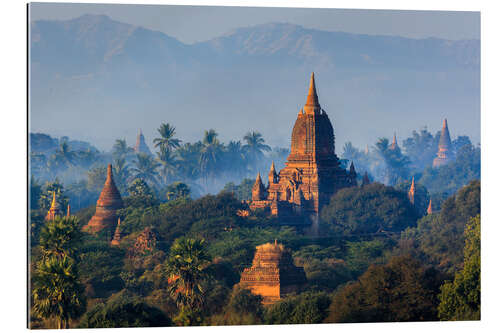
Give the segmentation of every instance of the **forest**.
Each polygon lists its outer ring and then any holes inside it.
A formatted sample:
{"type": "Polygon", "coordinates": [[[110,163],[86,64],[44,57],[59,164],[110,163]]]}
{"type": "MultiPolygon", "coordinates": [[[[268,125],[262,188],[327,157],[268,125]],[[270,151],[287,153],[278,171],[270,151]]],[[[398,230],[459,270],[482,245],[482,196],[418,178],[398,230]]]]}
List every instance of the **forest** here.
{"type": "Polygon", "coordinates": [[[269,147],[259,132],[249,131],[240,141],[220,142],[216,130],[207,130],[200,141],[189,143],[177,139],[174,125],[160,124],[154,143],[155,154],[137,153],[122,139],[117,139],[111,152],[101,152],[90,144],[65,137],[56,140],[45,134],[30,134],[30,186],[29,190],[30,256],[30,322],[32,328],[65,328],[318,323],[460,320],[480,320],[480,146],[472,144],[468,136],[459,136],[452,141],[454,162],[432,169],[432,161],[436,155],[440,132],[433,134],[424,129],[414,132],[396,149],[389,149],[390,140],[382,137],[370,147],[360,149],[347,142],[339,154],[341,165],[346,169],[352,161],[356,168],[359,186],[339,190],[320,213],[320,237],[311,236],[300,227],[284,225],[264,211],[257,210],[243,215],[257,172],[266,175],[272,160],[281,170],[290,151],[285,148],[269,147]],[[242,270],[251,265],[256,246],[277,239],[291,251],[295,264],[304,268],[308,284],[303,289],[270,305],[261,305],[262,298],[238,286],[242,270]],[[95,211],[95,206],[106,177],[106,165],[112,162],[114,179],[124,201],[124,208],[118,211],[123,236],[118,247],[110,244],[113,234],[107,230],[93,235],[81,231],[95,211]],[[54,194],[62,207],[71,206],[71,216],[44,220],[54,194]],[[413,176],[416,185],[415,204],[410,204],[407,194],[413,176]],[[361,185],[365,173],[370,183],[361,185]],[[426,211],[431,199],[433,211],[426,211]]]}

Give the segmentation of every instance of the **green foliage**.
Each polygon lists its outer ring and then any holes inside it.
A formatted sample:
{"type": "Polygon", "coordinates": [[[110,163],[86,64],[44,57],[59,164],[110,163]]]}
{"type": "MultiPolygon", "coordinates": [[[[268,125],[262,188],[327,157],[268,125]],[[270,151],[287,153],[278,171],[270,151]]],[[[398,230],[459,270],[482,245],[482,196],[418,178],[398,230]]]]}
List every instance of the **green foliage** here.
{"type": "Polygon", "coordinates": [[[473,181],[468,185],[459,190],[457,194],[447,199],[443,204],[440,213],[419,219],[415,234],[415,240],[419,249],[429,256],[430,261],[442,270],[451,273],[455,272],[461,264],[463,249],[465,243],[464,234],[465,226],[469,218],[473,217],[480,213],[480,181],[473,181]]]}
{"type": "Polygon", "coordinates": [[[123,266],[124,251],[116,247],[110,247],[109,242],[95,241],[87,241],[80,249],[78,268],[79,275],[82,281],[87,287],[87,294],[91,297],[96,297],[100,298],[109,296],[110,293],[119,291],[123,288],[124,284],[120,276],[123,266]]]}
{"type": "Polygon", "coordinates": [[[82,232],[80,231],[79,222],[77,218],[73,216],[69,217],[57,217],[54,219],[46,222],[44,227],[41,229],[39,242],[45,257],[50,256],[59,256],[57,257],[68,256],[73,257],[77,246],[80,242],[82,237],[82,232]]]}
{"type": "Polygon", "coordinates": [[[102,165],[93,168],[88,171],[87,174],[88,181],[87,182],[87,188],[91,191],[96,192],[100,192],[102,189],[106,179],[107,173],[107,167],[102,165]]]}
{"type": "Polygon", "coordinates": [[[481,169],[480,165],[481,161],[480,154],[480,148],[469,145],[465,145],[456,153],[456,160],[446,165],[436,168],[428,167],[423,173],[419,183],[425,186],[431,193],[440,192],[445,192],[449,194],[455,193],[459,189],[467,184],[471,181],[476,179],[480,179],[480,173],[481,169]]]}
{"type": "Polygon", "coordinates": [[[264,309],[261,303],[262,301],[262,297],[258,295],[254,295],[247,289],[242,288],[236,285],[232,292],[228,302],[221,314],[212,316],[210,324],[213,325],[248,325],[263,324],[264,309]]]}
{"type": "Polygon", "coordinates": [[[79,325],[80,328],[108,328],[131,327],[157,327],[172,326],[172,322],[167,315],[157,308],[147,304],[137,297],[122,292],[109,300],[105,303],[98,304],[86,313],[82,318],[79,325]]]}
{"type": "MultiPolygon", "coordinates": [[[[419,217],[426,215],[427,210],[430,198],[430,196],[426,188],[418,183],[418,179],[415,179],[415,188],[414,205],[419,217]]],[[[394,188],[404,193],[408,193],[411,187],[411,179],[403,182],[396,185],[394,188]]],[[[433,200],[433,204],[435,204],[435,200],[433,200]]]]}
{"type": "Polygon", "coordinates": [[[394,185],[408,178],[409,174],[409,170],[408,166],[410,162],[407,156],[403,155],[398,145],[394,150],[390,148],[387,138],[381,138],[375,145],[377,154],[381,157],[386,166],[383,173],[383,179],[385,184],[394,185]]]}
{"type": "Polygon", "coordinates": [[[480,248],[481,248],[480,214],[475,217],[470,219],[465,230],[464,268],[456,273],[453,281],[446,282],[441,288],[441,294],[439,295],[440,303],[438,307],[440,320],[480,320],[480,315],[481,293],[480,291],[481,281],[480,275],[481,269],[480,248]]]}
{"type": "Polygon", "coordinates": [[[222,191],[224,192],[228,192],[233,193],[238,200],[251,200],[251,193],[254,182],[254,180],[248,178],[244,178],[239,185],[236,185],[232,182],[227,183],[224,187],[222,191]]]}
{"type": "Polygon", "coordinates": [[[137,178],[132,182],[128,188],[129,196],[124,199],[126,207],[132,207],[136,208],[140,207],[145,208],[153,206],[159,204],[153,192],[150,187],[146,182],[146,181],[140,178],[137,178]]]}
{"type": "Polygon", "coordinates": [[[37,263],[37,268],[33,280],[34,283],[32,292],[33,304],[33,312],[35,315],[45,319],[55,319],[57,322],[57,328],[69,328],[69,320],[77,318],[85,311],[86,305],[86,299],[83,295],[83,286],[79,283],[75,268],[74,260],[65,255],[60,256],[51,256],[37,263]]]}
{"type": "Polygon", "coordinates": [[[44,212],[49,211],[53,197],[53,193],[55,192],[57,201],[61,207],[67,207],[68,202],[68,198],[64,193],[64,187],[57,179],[53,182],[47,182],[44,186],[43,190],[39,197],[38,205],[44,212]]]}
{"type": "Polygon", "coordinates": [[[332,197],[330,203],[321,210],[321,225],[329,232],[337,235],[340,231],[346,235],[358,234],[370,234],[384,231],[395,232],[403,230],[409,226],[414,226],[417,219],[417,213],[409,201],[406,194],[396,190],[392,187],[388,187],[378,183],[374,183],[361,187],[346,188],[339,191],[332,197]]]}
{"type": "Polygon", "coordinates": [[[171,281],[169,286],[169,290],[179,306],[182,308],[194,309],[203,304],[203,297],[204,291],[202,287],[202,281],[207,278],[206,269],[209,262],[209,257],[206,251],[204,240],[187,238],[183,237],[175,240],[170,250],[169,256],[165,264],[167,273],[171,281]]]}
{"type": "Polygon", "coordinates": [[[266,310],[265,321],[268,324],[308,324],[321,323],[326,317],[328,313],[328,308],[331,302],[329,295],[323,292],[315,293],[307,292],[294,296],[290,296],[283,299],[272,305],[266,310]]]}
{"type": "Polygon", "coordinates": [[[186,198],[190,198],[190,195],[191,191],[188,185],[184,183],[180,182],[174,182],[166,187],[166,197],[167,201],[178,200],[176,199],[186,198]]]}
{"type": "Polygon", "coordinates": [[[389,239],[376,239],[368,241],[348,242],[346,244],[347,249],[346,254],[346,259],[347,265],[356,277],[357,276],[362,273],[373,263],[380,263],[383,257],[384,252],[390,250],[393,245],[393,241],[389,239]]]}
{"type": "Polygon", "coordinates": [[[438,273],[433,269],[427,269],[417,260],[409,256],[395,257],[386,265],[371,265],[358,281],[347,285],[334,296],[330,308],[330,313],[326,321],[331,322],[387,322],[437,320],[437,314],[436,307],[438,302],[437,296],[440,280],[438,273]]]}

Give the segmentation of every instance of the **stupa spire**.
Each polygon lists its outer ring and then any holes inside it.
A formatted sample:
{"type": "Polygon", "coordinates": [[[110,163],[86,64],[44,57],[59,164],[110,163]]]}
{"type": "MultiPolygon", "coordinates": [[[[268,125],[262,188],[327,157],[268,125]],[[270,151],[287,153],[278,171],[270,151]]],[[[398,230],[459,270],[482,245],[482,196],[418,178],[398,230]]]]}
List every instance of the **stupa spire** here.
{"type": "Polygon", "coordinates": [[[433,213],[432,204],[432,199],[430,199],[429,204],[427,210],[427,214],[430,215],[433,213]]]}
{"type": "Polygon", "coordinates": [[[391,150],[395,150],[398,146],[397,141],[396,134],[394,131],[393,139],[392,143],[390,147],[391,150]]]}
{"type": "Polygon", "coordinates": [[[118,220],[114,235],[114,236],[111,242],[111,245],[119,245],[121,238],[121,234],[120,227],[121,221],[119,217],[118,220]]]}
{"type": "Polygon", "coordinates": [[[448,128],[447,120],[446,117],[443,121],[443,125],[440,136],[438,147],[437,157],[433,160],[433,167],[439,167],[448,163],[452,160],[451,143],[450,135],[448,128]]]}
{"type": "Polygon", "coordinates": [[[67,212],[66,216],[69,217],[71,216],[71,208],[69,203],[68,202],[67,208],[67,212]]]}
{"type": "Polygon", "coordinates": [[[269,173],[268,177],[269,183],[270,184],[277,183],[277,175],[274,163],[274,161],[272,161],[272,162],[269,173]]]}
{"type": "Polygon", "coordinates": [[[51,206],[46,216],[46,220],[53,220],[56,216],[60,216],[63,214],[61,210],[60,205],[57,200],[55,191],[53,191],[53,195],[51,203],[51,206]]]}
{"type": "Polygon", "coordinates": [[[252,200],[261,200],[264,198],[265,190],[260,174],[260,172],[259,172],[256,178],[256,180],[252,188],[252,200]]]}
{"type": "Polygon", "coordinates": [[[415,192],[415,188],[414,177],[412,177],[412,181],[410,189],[408,193],[408,197],[411,203],[414,204],[415,202],[414,203],[415,192]]]}
{"type": "Polygon", "coordinates": [[[306,114],[311,114],[316,113],[320,111],[320,106],[319,101],[316,90],[314,72],[312,72],[310,80],[310,84],[306,103],[304,107],[304,110],[306,114]]]}

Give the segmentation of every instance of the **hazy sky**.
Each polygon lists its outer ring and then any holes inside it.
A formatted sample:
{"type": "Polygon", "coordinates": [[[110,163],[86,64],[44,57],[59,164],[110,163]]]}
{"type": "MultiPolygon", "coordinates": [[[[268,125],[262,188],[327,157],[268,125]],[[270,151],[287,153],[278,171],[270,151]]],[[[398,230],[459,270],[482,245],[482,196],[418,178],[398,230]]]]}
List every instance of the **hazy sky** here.
{"type": "Polygon", "coordinates": [[[105,14],[115,20],[163,32],[186,43],[201,41],[223,34],[235,28],[271,22],[286,22],[322,30],[372,34],[396,35],[415,38],[437,37],[448,39],[480,39],[480,12],[373,10],[345,9],[316,9],[282,8],[226,7],[179,6],[167,5],[143,5],[36,3],[31,4],[31,20],[48,19],[70,19],[86,14],[105,14]]]}

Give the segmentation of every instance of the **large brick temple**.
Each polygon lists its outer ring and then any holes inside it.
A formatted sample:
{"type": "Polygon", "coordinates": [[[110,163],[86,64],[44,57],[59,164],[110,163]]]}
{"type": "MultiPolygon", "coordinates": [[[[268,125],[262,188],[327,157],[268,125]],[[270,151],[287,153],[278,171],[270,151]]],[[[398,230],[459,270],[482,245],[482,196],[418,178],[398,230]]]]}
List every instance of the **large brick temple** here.
{"type": "Polygon", "coordinates": [[[269,304],[277,301],[287,294],[299,292],[302,286],[306,283],[306,276],[303,268],[295,266],[290,252],[281,244],[275,240],[274,244],[268,243],[256,247],[256,252],[253,260],[252,267],[244,269],[241,275],[240,286],[251,290],[252,293],[263,296],[263,304],[269,304]]]}
{"type": "Polygon", "coordinates": [[[306,104],[299,112],[291,135],[291,152],[286,161],[286,167],[277,173],[273,162],[268,177],[268,186],[264,186],[260,174],[257,177],[252,190],[252,200],[250,204],[250,209],[256,209],[269,207],[272,214],[290,221],[311,222],[311,218],[303,219],[307,217],[317,217],[320,210],[339,189],[356,185],[356,173],[352,164],[349,172],[340,167],[339,160],[335,153],[335,143],[334,130],[327,114],[320,106],[316,90],[314,74],[312,72],[306,104]]]}

